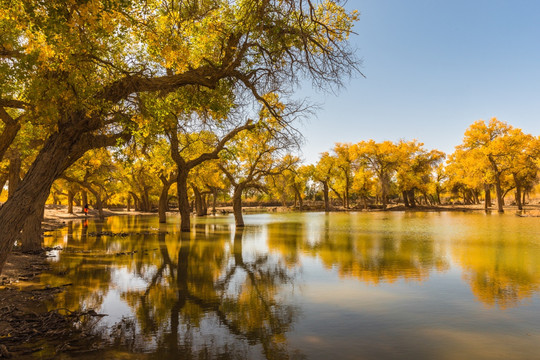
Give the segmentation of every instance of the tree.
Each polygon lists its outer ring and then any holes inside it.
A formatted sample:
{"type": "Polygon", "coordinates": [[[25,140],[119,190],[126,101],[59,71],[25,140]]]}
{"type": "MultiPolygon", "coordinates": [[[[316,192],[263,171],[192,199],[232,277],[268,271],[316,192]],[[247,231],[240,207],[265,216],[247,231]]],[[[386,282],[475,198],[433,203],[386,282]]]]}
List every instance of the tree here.
{"type": "Polygon", "coordinates": [[[401,141],[398,146],[401,153],[401,157],[396,176],[398,183],[398,188],[402,191],[404,202],[407,207],[415,207],[415,191],[420,191],[424,196],[426,202],[430,201],[427,194],[429,191],[430,185],[434,183],[433,176],[437,166],[443,162],[445,156],[442,152],[435,150],[428,151],[423,148],[423,144],[414,140],[409,142],[401,141]]]}
{"type": "Polygon", "coordinates": [[[323,187],[323,193],[325,208],[325,212],[330,212],[329,191],[336,171],[335,158],[331,156],[328,152],[323,152],[317,164],[312,167],[311,175],[314,181],[321,183],[323,187]]]}
{"type": "Polygon", "coordinates": [[[487,124],[482,120],[474,122],[465,132],[463,143],[458,148],[467,151],[488,161],[490,173],[494,180],[497,199],[498,211],[503,213],[504,195],[502,183],[504,175],[508,172],[512,165],[508,158],[510,148],[515,139],[511,134],[512,127],[507,124],[496,119],[492,118],[487,124]]]}
{"type": "Polygon", "coordinates": [[[388,201],[388,196],[391,179],[400,163],[400,153],[397,145],[389,141],[378,143],[372,140],[356,143],[355,150],[360,162],[368,169],[375,173],[379,181],[380,191],[383,208],[386,208],[388,201]]]}
{"type": "Polygon", "coordinates": [[[281,174],[296,164],[298,158],[286,155],[296,144],[289,134],[282,132],[281,126],[278,122],[272,123],[268,120],[259,122],[256,127],[242,136],[234,139],[227,147],[220,156],[221,160],[220,167],[233,187],[233,211],[235,218],[236,227],[244,227],[242,212],[242,193],[249,189],[267,190],[262,181],[266,177],[281,174]],[[275,125],[269,128],[268,123],[275,125]]]}
{"type": "Polygon", "coordinates": [[[264,102],[263,95],[271,91],[288,92],[300,74],[307,75],[317,86],[339,83],[343,77],[356,70],[357,61],[347,47],[347,39],[358,16],[356,12],[348,13],[336,2],[315,3],[307,0],[245,1],[241,7],[226,1],[193,2],[142,2],[137,0],[116,2],[96,0],[69,4],[56,0],[24,5],[21,0],[1,0],[0,28],[7,29],[6,43],[1,50],[2,62],[0,83],[14,79],[15,86],[2,101],[16,101],[24,98],[35,110],[34,120],[47,125],[46,140],[34,162],[13,195],[0,210],[0,228],[4,232],[0,244],[0,270],[27,216],[43,206],[54,180],[87,151],[125,138],[136,109],[134,94],[149,92],[165,94],[189,85],[212,88],[225,80],[240,84],[257,99],[264,102]]]}

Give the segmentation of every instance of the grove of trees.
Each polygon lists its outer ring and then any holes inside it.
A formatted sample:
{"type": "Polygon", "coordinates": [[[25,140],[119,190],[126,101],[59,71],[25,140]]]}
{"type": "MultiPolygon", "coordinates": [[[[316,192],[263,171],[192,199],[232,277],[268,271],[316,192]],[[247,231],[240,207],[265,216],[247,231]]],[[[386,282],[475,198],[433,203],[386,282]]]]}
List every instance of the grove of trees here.
{"type": "Polygon", "coordinates": [[[358,72],[359,61],[347,42],[359,14],[345,10],[341,1],[289,0],[187,0],[183,1],[97,0],[52,1],[0,0],[0,191],[7,187],[0,213],[0,272],[13,245],[19,241],[27,251],[41,248],[40,226],[46,201],[68,204],[68,211],[90,202],[103,218],[104,206],[118,205],[143,211],[157,210],[162,223],[171,204],[178,206],[182,231],[190,231],[190,212],[203,216],[214,210],[218,201],[232,203],[237,227],[243,227],[242,198],[305,208],[307,201],[323,203],[326,212],[338,206],[347,209],[375,207],[385,208],[400,201],[412,209],[419,203],[437,205],[446,202],[480,203],[483,198],[489,208],[493,192],[500,212],[510,192],[520,210],[538,181],[540,139],[495,119],[475,122],[467,130],[462,144],[446,160],[443,152],[425,149],[419,141],[338,143],[315,164],[303,165],[296,154],[302,140],[294,125],[296,119],[310,115],[310,105],[293,96],[299,82],[307,80],[322,89],[342,86],[342,80],[358,72]]]}

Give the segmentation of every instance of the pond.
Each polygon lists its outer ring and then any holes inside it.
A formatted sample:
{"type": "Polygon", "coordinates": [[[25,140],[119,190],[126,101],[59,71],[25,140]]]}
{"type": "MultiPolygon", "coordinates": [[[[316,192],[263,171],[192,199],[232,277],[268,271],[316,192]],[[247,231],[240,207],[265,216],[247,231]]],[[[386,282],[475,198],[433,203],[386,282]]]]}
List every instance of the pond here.
{"type": "MultiPolygon", "coordinates": [[[[85,324],[99,349],[85,358],[160,359],[464,359],[514,359],[537,358],[540,351],[540,219],[497,214],[447,212],[439,213],[294,213],[245,215],[246,229],[235,230],[232,215],[193,218],[193,232],[179,233],[179,217],[170,216],[167,224],[160,224],[155,216],[110,217],[103,222],[76,221],[46,237],[47,246],[61,246],[63,250],[53,251],[52,270],[41,275],[43,285],[58,286],[70,284],[49,307],[76,310],[94,310],[107,316],[93,318],[85,324]]],[[[66,354],[79,359],[86,356],[66,354]]]]}

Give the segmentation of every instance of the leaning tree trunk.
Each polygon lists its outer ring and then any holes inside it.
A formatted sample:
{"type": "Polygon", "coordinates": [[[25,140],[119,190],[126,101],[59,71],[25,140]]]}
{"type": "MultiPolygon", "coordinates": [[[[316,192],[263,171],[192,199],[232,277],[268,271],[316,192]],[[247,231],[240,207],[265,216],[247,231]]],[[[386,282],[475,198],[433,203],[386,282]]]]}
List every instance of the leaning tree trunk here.
{"type": "Polygon", "coordinates": [[[69,165],[75,161],[75,157],[70,157],[72,150],[82,136],[82,132],[75,129],[63,128],[61,132],[52,134],[48,139],[25,176],[13,194],[0,209],[0,227],[2,234],[0,238],[0,273],[10,252],[24,225],[26,218],[32,214],[38,212],[43,208],[49,194],[52,185],[55,180],[69,165]]]}
{"type": "Polygon", "coordinates": [[[242,212],[242,199],[241,199],[244,188],[244,186],[240,185],[239,185],[235,187],[233,195],[233,212],[235,219],[236,227],[239,228],[244,227],[244,222],[242,212]]]}
{"type": "Polygon", "coordinates": [[[27,217],[24,224],[20,239],[21,243],[21,250],[24,252],[37,252],[42,250],[42,240],[41,225],[43,220],[45,207],[43,205],[43,208],[27,217]]]}

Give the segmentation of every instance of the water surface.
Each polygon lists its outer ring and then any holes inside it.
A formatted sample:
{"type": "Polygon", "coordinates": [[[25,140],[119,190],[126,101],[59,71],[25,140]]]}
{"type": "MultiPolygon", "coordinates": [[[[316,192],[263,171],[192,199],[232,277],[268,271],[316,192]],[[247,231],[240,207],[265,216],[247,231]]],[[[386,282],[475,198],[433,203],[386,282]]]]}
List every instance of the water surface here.
{"type": "Polygon", "coordinates": [[[191,234],[180,234],[178,216],[169,217],[167,224],[159,224],[156,216],[111,217],[104,222],[74,222],[46,238],[47,245],[64,247],[52,260],[54,270],[41,276],[42,283],[54,286],[71,284],[50,307],[77,310],[93,309],[109,316],[93,319],[85,325],[99,340],[96,345],[102,349],[88,357],[139,359],[413,359],[514,359],[537,358],[540,353],[540,219],[494,214],[449,212],[445,213],[317,213],[255,214],[245,216],[246,229],[235,230],[232,216],[195,218],[191,234]]]}

